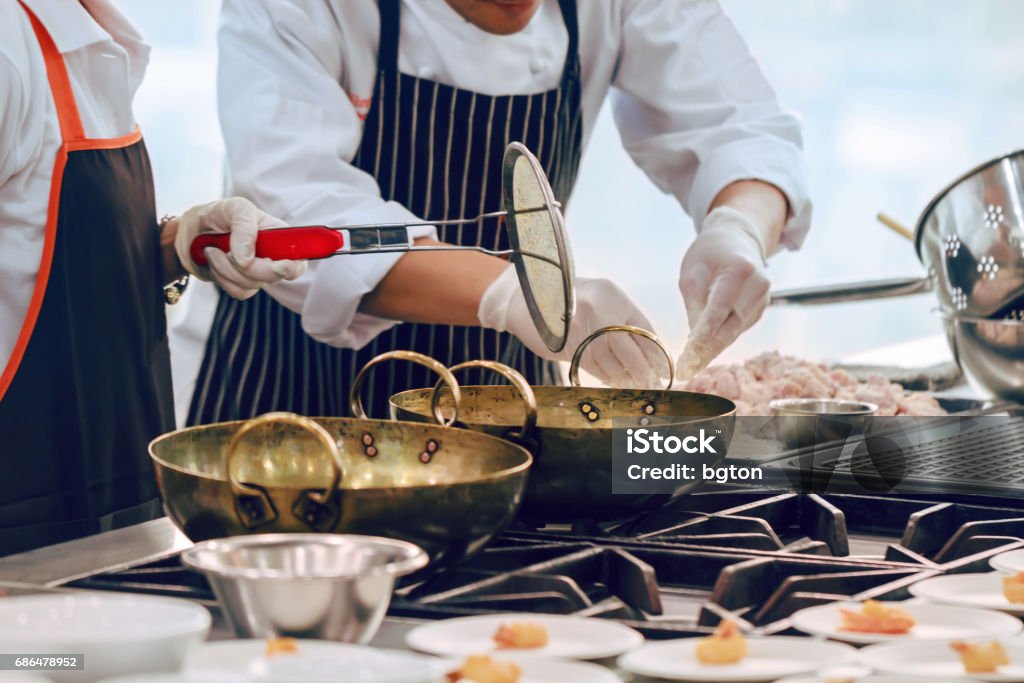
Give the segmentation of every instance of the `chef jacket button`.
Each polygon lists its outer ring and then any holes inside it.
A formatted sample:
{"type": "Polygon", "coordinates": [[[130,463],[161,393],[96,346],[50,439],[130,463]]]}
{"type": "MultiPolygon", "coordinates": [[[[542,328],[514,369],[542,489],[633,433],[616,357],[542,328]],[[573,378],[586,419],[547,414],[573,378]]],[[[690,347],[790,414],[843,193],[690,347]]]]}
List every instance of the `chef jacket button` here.
{"type": "Polygon", "coordinates": [[[547,71],[550,61],[542,57],[534,57],[530,62],[529,67],[532,73],[537,74],[547,71]]]}
{"type": "Polygon", "coordinates": [[[426,79],[432,79],[435,77],[435,73],[434,69],[429,66],[423,66],[418,69],[417,74],[419,78],[426,79]]]}

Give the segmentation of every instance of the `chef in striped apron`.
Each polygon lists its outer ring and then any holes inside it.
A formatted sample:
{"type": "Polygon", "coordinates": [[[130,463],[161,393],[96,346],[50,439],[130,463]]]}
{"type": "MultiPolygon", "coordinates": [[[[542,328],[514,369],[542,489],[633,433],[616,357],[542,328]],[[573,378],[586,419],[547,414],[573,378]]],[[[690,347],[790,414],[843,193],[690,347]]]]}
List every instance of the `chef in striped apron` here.
{"type": "MultiPolygon", "coordinates": [[[[609,89],[625,147],[659,187],[677,197],[701,230],[683,265],[680,283],[688,314],[708,339],[723,346],[756,320],[767,303],[766,257],[779,246],[796,248],[811,219],[798,121],[783,110],[719,4],[710,0],[377,0],[224,0],[220,33],[219,107],[232,189],[294,225],[434,221],[474,216],[501,207],[500,157],[508,141],[521,141],[539,157],[559,201],[568,202],[585,143],[609,89]]],[[[416,349],[449,364],[476,358],[498,359],[522,370],[533,384],[556,381],[549,353],[516,321],[521,295],[509,271],[501,271],[483,294],[471,325],[395,324],[391,318],[438,320],[445,316],[402,316],[375,305],[382,286],[417,300],[453,273],[442,265],[405,268],[412,254],[342,257],[317,263],[297,282],[272,286],[244,303],[220,299],[188,413],[192,424],[240,418],[276,409],[331,416],[345,413],[347,388],[360,366],[387,349],[416,349]],[[401,277],[415,272],[421,285],[401,277]]],[[[574,337],[605,324],[632,322],[651,327],[635,305],[609,282],[579,279],[574,337]]],[[[590,353],[589,369],[608,382],[650,374],[657,361],[622,334],[590,353]]],[[[405,388],[428,386],[435,380],[423,368],[391,365],[378,371],[366,397],[374,415],[385,415],[388,395],[405,388]]],[[[416,238],[501,249],[508,245],[503,226],[485,223],[426,230],[416,238]]],[[[491,378],[467,373],[466,382],[486,382],[491,378]]]]}

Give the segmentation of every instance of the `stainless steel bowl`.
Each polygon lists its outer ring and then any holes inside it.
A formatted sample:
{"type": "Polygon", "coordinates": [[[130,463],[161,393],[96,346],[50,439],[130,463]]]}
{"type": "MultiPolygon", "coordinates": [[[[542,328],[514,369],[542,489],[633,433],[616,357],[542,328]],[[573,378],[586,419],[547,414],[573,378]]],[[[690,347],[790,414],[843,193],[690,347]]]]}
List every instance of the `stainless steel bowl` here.
{"type": "Polygon", "coordinates": [[[382,622],[391,598],[396,579],[425,567],[429,559],[422,549],[407,542],[372,536],[326,534],[265,534],[234,537],[203,542],[183,552],[182,559],[186,565],[205,574],[237,635],[242,638],[301,637],[363,644],[372,639],[382,622]]]}
{"type": "Polygon", "coordinates": [[[834,399],[801,398],[799,399],[779,399],[771,401],[769,405],[773,415],[847,417],[869,416],[878,412],[878,406],[872,403],[834,399]]]}
{"type": "Polygon", "coordinates": [[[944,322],[947,338],[955,359],[973,387],[996,397],[1019,402],[1024,401],[1024,321],[983,318],[939,312],[944,322]]]}
{"type": "Polygon", "coordinates": [[[788,449],[803,449],[861,437],[873,415],[877,414],[878,406],[872,403],[837,399],[795,398],[773,400],[769,404],[774,420],[776,436],[788,449]]]}

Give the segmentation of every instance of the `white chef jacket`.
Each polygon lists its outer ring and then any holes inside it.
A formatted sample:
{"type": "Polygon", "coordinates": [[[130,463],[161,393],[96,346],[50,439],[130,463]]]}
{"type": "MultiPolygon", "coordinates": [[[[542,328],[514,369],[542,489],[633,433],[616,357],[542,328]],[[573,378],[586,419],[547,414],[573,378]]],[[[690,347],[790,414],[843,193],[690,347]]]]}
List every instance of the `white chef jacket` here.
{"type": "MultiPolygon", "coordinates": [[[[781,242],[787,248],[800,246],[811,217],[799,121],[781,107],[741,37],[715,0],[578,0],[584,143],[588,139],[607,93],[613,89],[615,117],[627,151],[660,189],[674,195],[699,226],[718,192],[737,179],[762,179],[780,188],[789,199],[791,214],[781,242]]],[[[375,0],[224,0],[219,35],[218,99],[231,190],[294,225],[420,220],[399,204],[382,200],[375,178],[350,164],[359,148],[376,76],[379,16],[375,0]]],[[[508,36],[491,35],[464,20],[443,0],[402,0],[399,69],[406,73],[489,95],[535,94],[558,86],[569,39],[557,0],[546,0],[524,31],[508,36]]],[[[302,315],[303,329],[317,340],[357,349],[394,323],[356,312],[362,296],[377,286],[399,255],[337,257],[313,264],[301,279],[266,288],[277,300],[302,315]]]]}
{"type": "MultiPolygon", "coordinates": [[[[7,364],[26,315],[41,260],[51,181],[56,154],[61,144],[59,124],[40,47],[27,15],[16,0],[0,0],[0,369],[7,364]]],[[[131,133],[136,127],[131,105],[148,63],[149,49],[137,31],[109,0],[25,0],[27,4],[47,28],[58,49],[63,54],[86,135],[97,138],[119,137],[131,133]]]]}

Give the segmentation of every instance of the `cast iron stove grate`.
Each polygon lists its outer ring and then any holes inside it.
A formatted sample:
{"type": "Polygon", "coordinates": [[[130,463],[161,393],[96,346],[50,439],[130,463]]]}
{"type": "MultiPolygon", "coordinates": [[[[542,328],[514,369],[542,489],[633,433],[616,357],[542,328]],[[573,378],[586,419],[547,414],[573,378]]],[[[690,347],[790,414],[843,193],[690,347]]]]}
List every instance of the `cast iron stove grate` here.
{"type": "MultiPolygon", "coordinates": [[[[770,634],[788,631],[790,614],[804,607],[838,600],[903,599],[911,583],[942,572],[984,571],[991,555],[1024,545],[1024,508],[890,496],[808,495],[748,491],[694,494],[626,523],[568,528],[514,529],[501,536],[483,552],[455,568],[414,585],[400,585],[389,613],[394,616],[433,619],[454,616],[510,611],[585,615],[620,620],[657,639],[708,633],[722,617],[731,614],[770,634]]],[[[75,581],[74,587],[164,594],[207,601],[215,600],[204,578],[183,568],[176,556],[138,567],[75,581]]]]}

